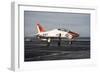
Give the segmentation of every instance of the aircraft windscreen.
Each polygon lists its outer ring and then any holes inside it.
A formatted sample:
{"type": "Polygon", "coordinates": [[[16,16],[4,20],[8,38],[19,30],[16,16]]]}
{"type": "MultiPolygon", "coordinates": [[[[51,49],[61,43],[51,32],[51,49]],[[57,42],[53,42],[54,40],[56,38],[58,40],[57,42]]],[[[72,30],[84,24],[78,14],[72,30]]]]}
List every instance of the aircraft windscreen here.
{"type": "Polygon", "coordinates": [[[63,28],[62,29],[58,29],[58,30],[67,32],[68,30],[63,28]]]}

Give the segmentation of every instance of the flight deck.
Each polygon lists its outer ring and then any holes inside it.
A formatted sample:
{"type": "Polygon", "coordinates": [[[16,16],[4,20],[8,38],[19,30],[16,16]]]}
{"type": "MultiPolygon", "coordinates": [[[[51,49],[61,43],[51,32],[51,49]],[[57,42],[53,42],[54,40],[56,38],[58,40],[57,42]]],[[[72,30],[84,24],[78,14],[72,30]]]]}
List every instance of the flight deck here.
{"type": "Polygon", "coordinates": [[[24,46],[24,60],[25,62],[34,61],[41,61],[56,60],[68,60],[83,59],[90,59],[90,38],[85,38],[87,37],[83,38],[79,38],[75,41],[72,42],[72,44],[67,44],[69,43],[68,40],[64,39],[62,39],[60,47],[58,44],[58,40],[56,39],[52,40],[49,46],[48,46],[46,41],[42,41],[36,38],[32,38],[31,36],[31,38],[27,37],[26,39],[25,37],[24,46]]]}

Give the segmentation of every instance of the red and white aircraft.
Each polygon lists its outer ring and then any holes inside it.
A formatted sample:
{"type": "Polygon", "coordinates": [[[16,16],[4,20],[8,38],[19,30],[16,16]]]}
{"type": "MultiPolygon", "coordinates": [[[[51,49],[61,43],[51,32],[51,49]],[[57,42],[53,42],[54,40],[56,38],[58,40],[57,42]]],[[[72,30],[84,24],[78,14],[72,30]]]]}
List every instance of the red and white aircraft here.
{"type": "MultiPolygon", "coordinates": [[[[45,41],[47,41],[49,44],[53,38],[57,38],[61,41],[62,38],[67,38],[69,41],[71,45],[72,41],[78,37],[79,37],[79,34],[75,32],[69,31],[65,29],[55,29],[47,31],[39,24],[37,24],[37,27],[38,33],[36,34],[39,39],[45,41]]],[[[60,43],[59,41],[58,43],[60,43]]]]}

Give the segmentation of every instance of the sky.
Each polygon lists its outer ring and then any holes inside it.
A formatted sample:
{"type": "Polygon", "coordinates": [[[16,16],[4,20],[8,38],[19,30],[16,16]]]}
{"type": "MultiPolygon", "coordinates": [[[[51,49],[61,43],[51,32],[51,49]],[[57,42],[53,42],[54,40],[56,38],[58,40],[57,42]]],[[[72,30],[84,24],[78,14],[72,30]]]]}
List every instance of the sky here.
{"type": "Polygon", "coordinates": [[[90,14],[76,13],[59,12],[51,12],[35,11],[24,11],[24,36],[27,37],[33,37],[37,32],[36,24],[38,23],[42,25],[45,29],[46,31],[59,28],[62,28],[76,32],[78,32],[80,35],[80,37],[90,37],[90,14]]]}

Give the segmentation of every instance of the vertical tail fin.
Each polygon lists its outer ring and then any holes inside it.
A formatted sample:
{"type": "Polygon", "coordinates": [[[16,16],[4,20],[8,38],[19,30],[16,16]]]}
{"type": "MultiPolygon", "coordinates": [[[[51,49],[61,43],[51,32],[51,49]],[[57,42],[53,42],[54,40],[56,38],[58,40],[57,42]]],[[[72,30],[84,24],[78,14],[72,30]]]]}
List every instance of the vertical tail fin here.
{"type": "Polygon", "coordinates": [[[37,24],[37,27],[38,33],[43,32],[45,32],[45,29],[39,24],[37,24]]]}

